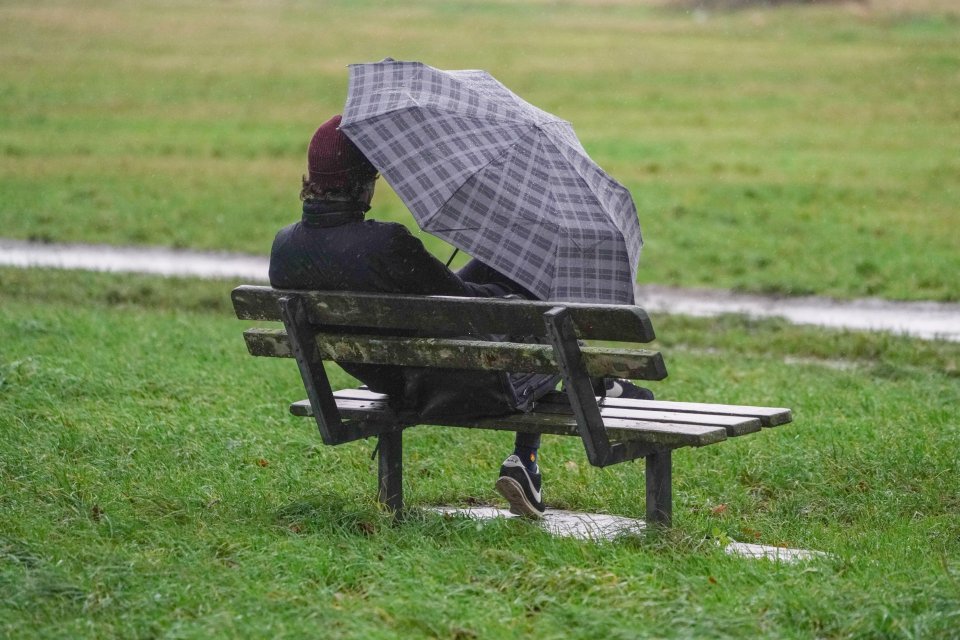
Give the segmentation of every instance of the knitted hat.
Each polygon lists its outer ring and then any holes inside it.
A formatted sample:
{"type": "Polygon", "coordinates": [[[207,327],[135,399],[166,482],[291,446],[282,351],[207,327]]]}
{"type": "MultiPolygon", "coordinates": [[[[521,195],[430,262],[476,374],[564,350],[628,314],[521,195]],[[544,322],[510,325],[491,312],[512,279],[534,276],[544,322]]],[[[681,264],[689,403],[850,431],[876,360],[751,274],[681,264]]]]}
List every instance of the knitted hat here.
{"type": "Polygon", "coordinates": [[[340,131],[341,115],[335,115],[317,129],[311,140],[308,150],[308,168],[309,180],[321,189],[345,189],[366,181],[374,177],[378,172],[358,148],[340,131]]]}

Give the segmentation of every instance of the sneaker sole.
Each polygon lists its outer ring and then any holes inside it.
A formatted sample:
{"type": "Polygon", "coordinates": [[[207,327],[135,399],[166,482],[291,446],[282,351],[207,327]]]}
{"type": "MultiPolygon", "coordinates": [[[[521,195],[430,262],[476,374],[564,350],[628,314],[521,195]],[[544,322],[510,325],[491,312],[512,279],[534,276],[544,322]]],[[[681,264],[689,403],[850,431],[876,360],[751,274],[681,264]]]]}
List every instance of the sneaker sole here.
{"type": "Polygon", "coordinates": [[[514,515],[525,516],[539,519],[543,517],[543,513],[535,508],[526,497],[522,488],[518,482],[511,477],[501,476],[496,482],[495,487],[498,492],[507,500],[510,505],[509,511],[514,515]]]}

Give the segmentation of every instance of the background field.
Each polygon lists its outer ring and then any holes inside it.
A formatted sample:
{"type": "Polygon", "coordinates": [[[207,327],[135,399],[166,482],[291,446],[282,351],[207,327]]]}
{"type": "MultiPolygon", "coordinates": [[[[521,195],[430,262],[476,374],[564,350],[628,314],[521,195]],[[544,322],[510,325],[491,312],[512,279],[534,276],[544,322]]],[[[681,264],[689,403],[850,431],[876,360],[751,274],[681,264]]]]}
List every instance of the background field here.
{"type": "MultiPolygon", "coordinates": [[[[661,398],[792,406],[797,422],[782,429],[675,456],[675,527],[670,532],[600,544],[553,538],[527,522],[476,523],[417,512],[399,528],[375,507],[371,442],[324,448],[310,423],[286,415],[286,403],[304,396],[293,364],[247,357],[227,296],[234,283],[0,268],[0,637],[178,638],[247,637],[633,638],[637,637],[954,638],[960,625],[960,421],[960,344],[820,330],[738,318],[653,318],[671,377],[653,387],[661,398]],[[821,550],[831,557],[810,564],[782,565],[727,557],[719,547],[730,539],[821,550]]],[[[645,283],[734,287],[751,291],[960,300],[960,155],[960,10],[952,0],[888,0],[719,11],[695,8],[738,1],[676,3],[583,1],[561,2],[43,2],[0,2],[0,237],[267,252],[276,228],[296,219],[305,143],[316,125],[343,106],[347,62],[394,56],[446,67],[484,67],[530,100],[572,121],[591,154],[634,192],[647,241],[638,279],[645,283]]],[[[509,447],[509,435],[423,429],[406,437],[407,499],[413,505],[494,503],[493,474],[509,447]]],[[[591,469],[576,441],[549,438],[543,452],[547,501],[551,506],[643,517],[641,465],[591,469]]],[[[395,195],[382,188],[375,203],[378,216],[410,222],[395,195]]],[[[448,248],[423,235],[438,255],[448,248]]]]}
{"type": "MultiPolygon", "coordinates": [[[[749,291],[960,300],[960,216],[956,203],[960,197],[960,12],[954,2],[927,1],[784,6],[727,13],[666,8],[647,2],[340,2],[2,3],[0,9],[0,227],[5,235],[43,240],[146,244],[266,253],[276,228],[295,219],[306,144],[316,125],[344,106],[347,63],[383,58],[419,59],[442,68],[484,67],[528,100],[571,121],[594,158],[634,192],[647,242],[638,279],[646,283],[732,287],[749,291]]],[[[377,216],[408,221],[408,215],[387,188],[375,200],[377,216]]]]}

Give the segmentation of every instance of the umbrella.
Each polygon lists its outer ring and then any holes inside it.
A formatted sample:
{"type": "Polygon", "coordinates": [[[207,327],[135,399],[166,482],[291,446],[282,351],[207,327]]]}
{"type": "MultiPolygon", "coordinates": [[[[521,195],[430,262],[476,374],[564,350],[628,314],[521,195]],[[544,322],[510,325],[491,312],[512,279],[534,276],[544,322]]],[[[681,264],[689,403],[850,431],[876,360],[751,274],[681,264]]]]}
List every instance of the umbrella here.
{"type": "Polygon", "coordinates": [[[526,102],[485,72],[477,70],[442,71],[418,62],[387,61],[350,65],[349,91],[340,129],[364,152],[412,213],[421,228],[499,270],[544,300],[631,304],[642,241],[636,210],[629,191],[601,170],[588,156],[569,123],[526,102]]]}

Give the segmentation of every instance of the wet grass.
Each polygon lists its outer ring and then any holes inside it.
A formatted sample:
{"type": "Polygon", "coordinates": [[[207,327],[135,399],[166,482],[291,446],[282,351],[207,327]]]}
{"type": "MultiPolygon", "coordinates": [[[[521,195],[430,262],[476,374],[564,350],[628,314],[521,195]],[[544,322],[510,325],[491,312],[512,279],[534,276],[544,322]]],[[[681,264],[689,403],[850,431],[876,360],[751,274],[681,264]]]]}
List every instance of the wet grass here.
{"type": "MultiPolygon", "coordinates": [[[[286,404],[304,395],[293,363],[247,357],[227,297],[233,283],[0,268],[0,637],[517,637],[951,637],[960,622],[960,483],[957,472],[960,345],[726,318],[654,318],[671,377],[653,387],[661,398],[791,406],[795,425],[675,456],[676,527],[670,533],[597,544],[551,537],[524,522],[476,523],[417,512],[397,528],[375,506],[370,442],[324,448],[310,423],[287,415],[286,404]],[[726,557],[715,542],[729,539],[827,551],[829,560],[791,566],[726,557]]],[[[956,7],[944,0],[879,0],[867,4],[701,13],[626,2],[229,4],[100,2],[3,3],[0,15],[0,227],[11,237],[267,252],[275,229],[295,218],[304,144],[315,125],[343,106],[347,62],[393,57],[422,59],[439,67],[485,67],[531,101],[572,121],[593,157],[634,191],[646,237],[640,281],[776,292],[960,300],[957,226],[960,36],[956,7]]],[[[510,446],[510,435],[423,428],[406,436],[406,493],[411,505],[491,503],[493,473],[510,446]]],[[[542,455],[548,504],[642,518],[644,482],[639,464],[594,470],[573,439],[548,438],[542,455]]],[[[380,218],[407,219],[395,195],[382,188],[375,203],[380,218]]]]}
{"type": "MultiPolygon", "coordinates": [[[[296,196],[306,142],[315,125],[343,107],[347,63],[389,56],[424,60],[439,67],[485,67],[527,99],[573,122],[591,155],[633,191],[647,242],[638,279],[646,283],[727,287],[748,291],[958,301],[960,168],[954,142],[960,135],[960,16],[951,3],[879,1],[868,4],[798,5],[728,12],[682,11],[652,3],[598,2],[452,3],[232,3],[228,12],[217,4],[104,2],[5,3],[0,12],[0,220],[5,235],[42,240],[145,244],[267,253],[275,229],[297,218],[296,196]]],[[[409,221],[408,214],[388,188],[374,202],[378,217],[409,221]]],[[[445,254],[443,243],[425,237],[430,248],[445,254]]]]}
{"type": "MultiPolygon", "coordinates": [[[[960,615],[960,476],[956,472],[959,345],[854,333],[818,331],[731,317],[708,320],[654,317],[671,376],[654,387],[660,397],[792,406],[796,424],[699,450],[681,450],[675,457],[676,529],[664,534],[598,544],[552,537],[523,522],[476,523],[417,512],[396,528],[376,508],[371,442],[324,448],[310,422],[287,415],[286,403],[304,396],[293,362],[249,358],[225,301],[230,283],[169,281],[156,278],[0,270],[0,542],[0,635],[12,637],[301,637],[318,633],[342,637],[634,637],[648,633],[661,637],[949,637],[960,615]],[[715,543],[728,539],[827,551],[832,559],[795,566],[725,557],[715,543]]],[[[492,474],[510,446],[509,435],[422,428],[406,435],[406,493],[410,505],[492,503],[492,474]]],[[[553,437],[544,442],[545,497],[552,506],[642,517],[644,479],[640,464],[592,469],[575,440],[553,437]]],[[[335,371],[337,386],[351,382],[335,371]]]]}

